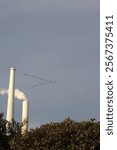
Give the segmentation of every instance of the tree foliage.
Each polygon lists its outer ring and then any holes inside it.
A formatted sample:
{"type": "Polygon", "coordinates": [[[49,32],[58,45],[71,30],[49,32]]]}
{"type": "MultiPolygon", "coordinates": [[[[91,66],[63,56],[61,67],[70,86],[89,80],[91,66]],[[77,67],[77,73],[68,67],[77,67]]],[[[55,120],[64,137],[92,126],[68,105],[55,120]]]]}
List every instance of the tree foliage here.
{"type": "Polygon", "coordinates": [[[18,149],[23,150],[67,150],[99,150],[100,140],[100,131],[99,122],[95,122],[94,120],[80,122],[76,122],[72,120],[69,117],[62,122],[60,123],[52,123],[43,125],[34,129],[32,129],[24,135],[20,136],[18,135],[13,138],[12,139],[10,142],[11,149],[14,150],[18,149]]]}
{"type": "Polygon", "coordinates": [[[78,122],[74,121],[69,118],[66,119],[62,122],[51,123],[43,125],[34,129],[30,129],[29,131],[22,135],[21,133],[21,129],[22,125],[13,120],[12,123],[8,122],[4,119],[3,118],[3,114],[0,114],[0,150],[99,150],[100,148],[100,123],[95,121],[96,120],[92,119],[89,121],[78,122]]]}
{"type": "Polygon", "coordinates": [[[8,144],[8,139],[6,127],[6,122],[3,118],[3,114],[0,114],[0,149],[2,150],[7,149],[9,145],[8,144]]]}
{"type": "Polygon", "coordinates": [[[10,143],[11,139],[13,139],[16,135],[20,135],[21,137],[21,124],[16,122],[16,121],[13,120],[12,123],[11,123],[7,121],[3,118],[3,113],[1,113],[0,116],[0,150],[10,150],[10,143]]]}

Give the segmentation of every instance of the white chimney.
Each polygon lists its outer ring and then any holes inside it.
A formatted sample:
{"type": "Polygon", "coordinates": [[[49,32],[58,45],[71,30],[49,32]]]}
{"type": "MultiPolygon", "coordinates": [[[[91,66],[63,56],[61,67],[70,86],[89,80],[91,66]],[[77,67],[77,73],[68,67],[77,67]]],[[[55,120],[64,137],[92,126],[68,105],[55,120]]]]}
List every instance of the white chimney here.
{"type": "Polygon", "coordinates": [[[9,85],[8,96],[7,111],[6,120],[12,122],[12,119],[14,119],[14,96],[15,82],[15,68],[13,67],[11,68],[10,69],[10,74],[9,85]]]}
{"type": "Polygon", "coordinates": [[[22,134],[26,133],[28,130],[28,119],[29,105],[29,101],[23,101],[23,102],[22,106],[23,104],[22,109],[22,121],[23,125],[22,128],[22,134]]]}

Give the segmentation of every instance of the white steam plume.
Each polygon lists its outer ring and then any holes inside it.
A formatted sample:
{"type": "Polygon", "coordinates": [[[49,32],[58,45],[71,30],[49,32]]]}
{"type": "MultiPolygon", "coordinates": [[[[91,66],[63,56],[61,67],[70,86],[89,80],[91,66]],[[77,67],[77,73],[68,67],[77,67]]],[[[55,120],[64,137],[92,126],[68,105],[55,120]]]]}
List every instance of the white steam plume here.
{"type": "Polygon", "coordinates": [[[5,95],[3,94],[8,94],[8,90],[4,88],[0,88],[0,94],[5,95]]]}
{"type": "MultiPolygon", "coordinates": [[[[18,89],[15,89],[15,98],[20,99],[18,100],[28,101],[28,99],[24,93],[18,89]]],[[[8,94],[8,89],[2,88],[0,88],[0,94],[5,95],[3,94],[8,94]]]]}
{"type": "Polygon", "coordinates": [[[15,97],[20,100],[27,101],[28,101],[28,99],[25,94],[21,91],[17,89],[15,89],[15,97]]]}

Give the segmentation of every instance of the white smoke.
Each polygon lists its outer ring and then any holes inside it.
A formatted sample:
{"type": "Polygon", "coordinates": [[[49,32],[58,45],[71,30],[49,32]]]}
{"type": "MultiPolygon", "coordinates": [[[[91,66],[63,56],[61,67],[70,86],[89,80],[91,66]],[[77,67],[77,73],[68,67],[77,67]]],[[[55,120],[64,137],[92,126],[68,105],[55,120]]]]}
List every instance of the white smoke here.
{"type": "MultiPolygon", "coordinates": [[[[28,99],[24,93],[18,89],[15,89],[15,95],[14,93],[15,98],[20,99],[18,100],[28,101],[28,99]]],[[[3,94],[8,94],[8,89],[2,88],[0,88],[0,94],[5,95],[3,94]]]]}
{"type": "Polygon", "coordinates": [[[28,99],[25,94],[21,91],[17,89],[15,89],[15,97],[20,100],[27,101],[28,101],[28,99]]]}
{"type": "Polygon", "coordinates": [[[5,95],[3,94],[8,94],[8,90],[4,88],[0,88],[0,94],[5,95]]]}

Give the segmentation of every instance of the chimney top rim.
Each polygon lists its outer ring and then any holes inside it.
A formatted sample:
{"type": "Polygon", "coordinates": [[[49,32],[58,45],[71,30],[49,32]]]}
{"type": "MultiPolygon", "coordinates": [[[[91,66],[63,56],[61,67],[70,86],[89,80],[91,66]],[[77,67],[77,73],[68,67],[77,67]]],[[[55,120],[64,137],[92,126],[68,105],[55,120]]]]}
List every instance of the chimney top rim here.
{"type": "Polygon", "coordinates": [[[12,70],[15,70],[15,68],[13,67],[9,68],[12,70]]]}

